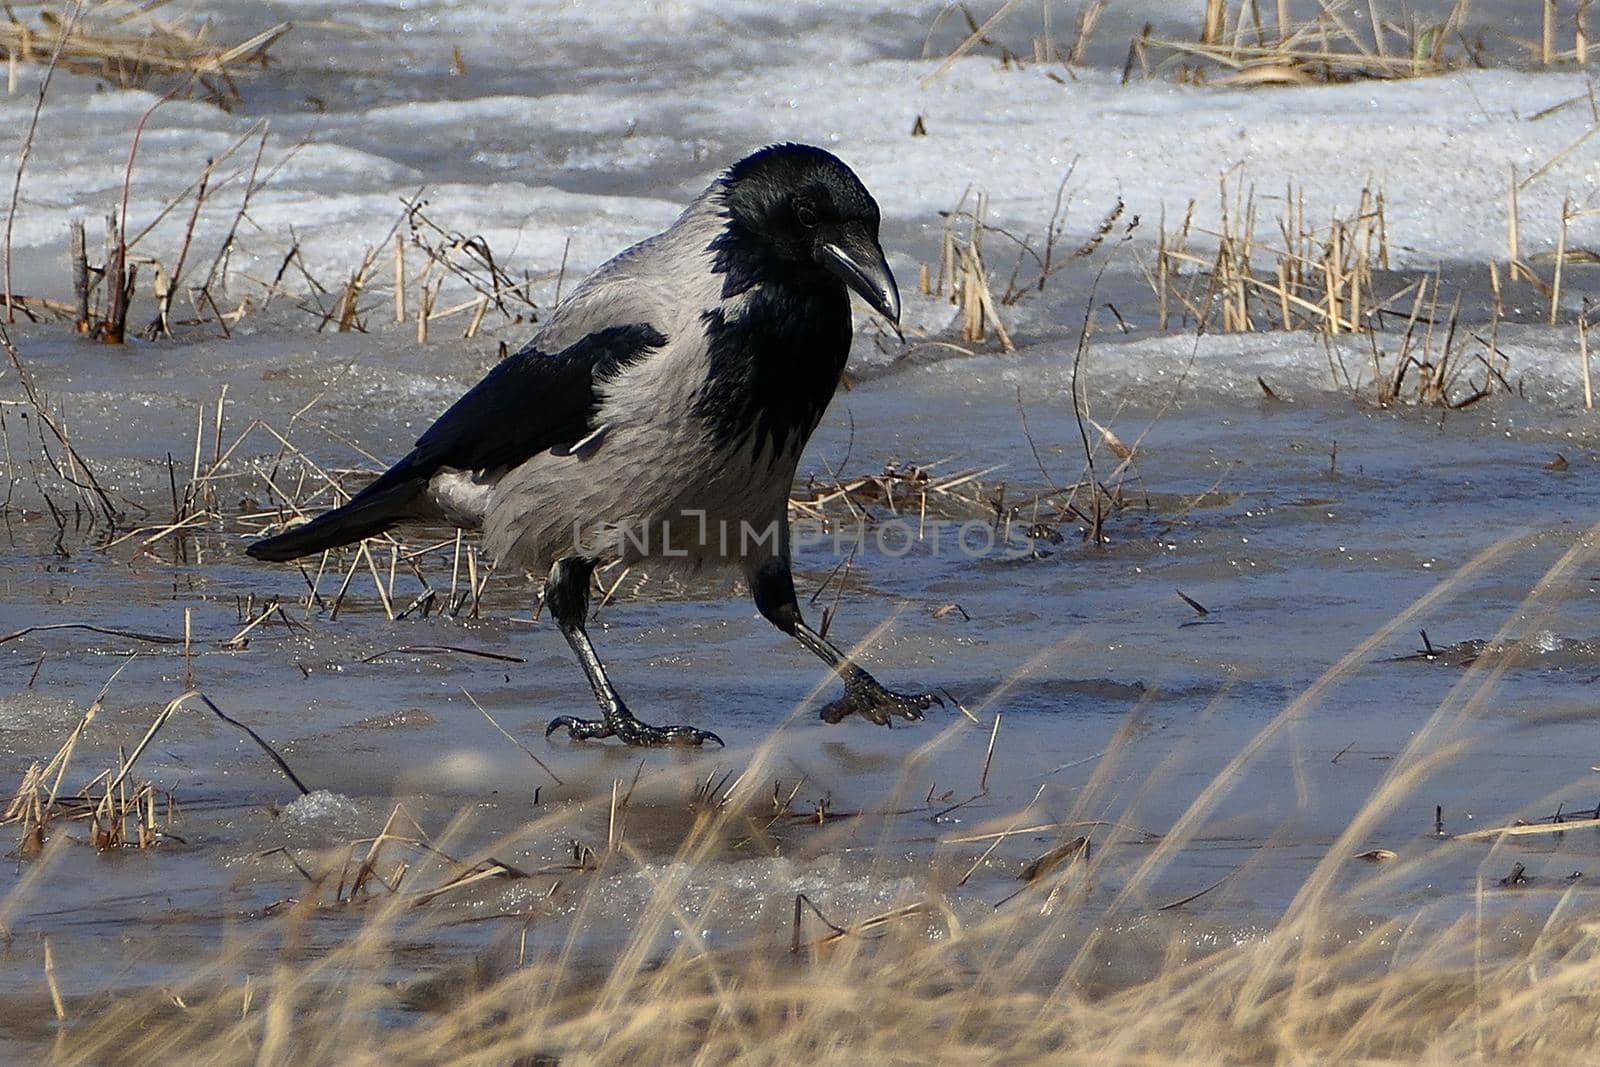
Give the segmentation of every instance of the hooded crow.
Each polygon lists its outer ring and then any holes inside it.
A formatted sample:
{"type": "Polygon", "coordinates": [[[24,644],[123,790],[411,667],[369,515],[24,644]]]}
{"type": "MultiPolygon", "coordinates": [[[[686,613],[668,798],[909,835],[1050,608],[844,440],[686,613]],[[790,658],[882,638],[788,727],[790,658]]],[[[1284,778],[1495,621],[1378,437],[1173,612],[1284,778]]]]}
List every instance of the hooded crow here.
{"type": "Polygon", "coordinates": [[[701,744],[721,738],[692,726],[647,724],[634,717],[613,686],[585,630],[593,572],[606,563],[742,568],[760,613],[836,670],[845,693],[820,712],[832,724],[855,712],[876,724],[920,719],[937,697],[891,692],[803,621],[791,574],[787,501],[800,455],[839,384],[852,343],[851,290],[894,324],[901,314],[898,289],[878,241],[879,207],[856,175],[840,159],[817,147],[781,143],[761,150],[728,167],[665,231],[622,252],[579,284],[523,349],[498,364],[424,432],[411,452],[341,507],[247,547],[255,559],[288,560],[358,541],[404,523],[444,521],[479,530],[498,565],[547,574],[543,600],[581,664],[603,715],[598,721],[562,716],[550,722],[546,736],[563,727],[574,740],[615,737],[630,745],[701,744]]]}

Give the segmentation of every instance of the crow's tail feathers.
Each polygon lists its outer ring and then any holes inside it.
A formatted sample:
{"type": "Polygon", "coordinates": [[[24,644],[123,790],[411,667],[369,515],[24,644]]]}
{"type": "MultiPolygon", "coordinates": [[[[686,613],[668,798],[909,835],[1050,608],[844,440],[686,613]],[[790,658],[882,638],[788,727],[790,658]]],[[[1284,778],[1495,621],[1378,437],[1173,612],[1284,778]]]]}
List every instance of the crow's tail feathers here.
{"type": "Polygon", "coordinates": [[[250,557],[268,561],[287,561],[351,543],[382,533],[412,516],[417,497],[426,484],[426,479],[391,480],[386,476],[373,483],[342,506],[281,534],[251,543],[245,550],[250,557]]]}

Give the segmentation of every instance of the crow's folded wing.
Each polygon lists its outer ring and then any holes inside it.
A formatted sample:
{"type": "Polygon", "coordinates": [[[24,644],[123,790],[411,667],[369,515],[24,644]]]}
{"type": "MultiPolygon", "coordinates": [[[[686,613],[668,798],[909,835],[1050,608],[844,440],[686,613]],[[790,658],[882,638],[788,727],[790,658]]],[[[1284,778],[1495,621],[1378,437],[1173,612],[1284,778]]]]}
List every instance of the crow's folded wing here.
{"type": "Polygon", "coordinates": [[[646,322],[595,329],[553,355],[539,350],[537,341],[499,363],[479,382],[451,406],[418,440],[411,452],[344,505],[290,531],[249,545],[248,554],[260,559],[290,559],[373,536],[410,517],[430,479],[442,469],[493,472],[509,469],[544,451],[565,451],[595,434],[601,387],[619,372],[667,343],[667,337],[646,322]]]}
{"type": "Polygon", "coordinates": [[[599,387],[623,369],[664,345],[668,338],[646,323],[608,327],[587,335],[556,354],[545,354],[532,345],[498,363],[483,379],[450,407],[418,440],[412,452],[383,477],[429,477],[442,468],[476,471],[497,471],[517,465],[541,452],[571,446],[598,428],[593,422],[600,403],[599,387]]]}

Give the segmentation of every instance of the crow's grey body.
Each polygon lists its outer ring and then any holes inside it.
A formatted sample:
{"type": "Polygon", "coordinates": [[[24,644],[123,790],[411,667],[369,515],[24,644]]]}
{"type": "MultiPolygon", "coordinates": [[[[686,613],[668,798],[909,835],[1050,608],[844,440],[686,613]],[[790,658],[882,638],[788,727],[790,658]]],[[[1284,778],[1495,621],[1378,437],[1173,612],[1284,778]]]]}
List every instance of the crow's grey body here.
{"type": "Polygon", "coordinates": [[[715,736],[685,727],[649,727],[634,721],[610,685],[582,627],[593,567],[613,561],[675,567],[740,566],[764,615],[830,663],[846,679],[847,697],[823,713],[833,721],[854,710],[885,724],[890,714],[915,719],[933,698],[892,695],[802,624],[790,579],[786,506],[799,458],[839,382],[852,340],[847,284],[890,318],[898,318],[898,294],[876,242],[877,207],[846,166],[820,149],[778,145],[739,162],[696,198],[669,229],[621,253],[587,278],[553,313],[524,349],[501,363],[428,429],[412,452],[344,506],[249,548],[260,559],[287,559],[358,540],[407,521],[437,519],[483,530],[485,546],[501,566],[549,573],[545,595],[607,713],[603,724],[557,719],[576,737],[619,735],[632,743],[699,742],[715,736]]]}
{"type": "Polygon", "coordinates": [[[575,526],[601,561],[694,567],[734,562],[777,550],[769,540],[737,537],[741,522],[760,530],[785,528],[787,497],[810,426],[774,449],[750,437],[723,444],[695,409],[709,374],[703,313],[716,308],[737,320],[753,293],[723,298],[707,247],[724,224],[715,191],[699,198],[667,232],[630,249],[597,271],[561,305],[535,343],[547,350],[558,349],[599,327],[620,321],[646,322],[670,339],[664,346],[626,367],[600,389],[601,403],[590,431],[592,442],[562,453],[544,452],[507,472],[481,498],[485,544],[497,559],[541,574],[573,547],[575,526]]]}

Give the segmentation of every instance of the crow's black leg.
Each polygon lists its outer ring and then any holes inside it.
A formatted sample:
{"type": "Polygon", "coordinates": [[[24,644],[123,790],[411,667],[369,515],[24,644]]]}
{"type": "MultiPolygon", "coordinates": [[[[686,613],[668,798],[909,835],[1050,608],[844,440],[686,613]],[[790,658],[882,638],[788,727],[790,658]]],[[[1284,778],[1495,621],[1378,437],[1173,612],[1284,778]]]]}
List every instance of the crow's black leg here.
{"type": "Polygon", "coordinates": [[[755,603],[762,615],[828,664],[844,680],[845,694],[823,708],[819,714],[824,721],[836,724],[854,712],[879,725],[890,726],[894,717],[920,721],[925,710],[944,701],[932,694],[903,694],[887,689],[840,650],[806,625],[801,617],[788,558],[767,559],[751,572],[750,579],[755,603]]]}
{"type": "Polygon", "coordinates": [[[563,635],[580,661],[603,715],[603,720],[583,720],[570,716],[559,716],[547,726],[546,737],[564,727],[573,740],[597,739],[614,736],[629,745],[644,746],[679,745],[698,746],[710,741],[723,746],[722,740],[713,733],[682,725],[656,726],[642,722],[633,716],[612,685],[584,627],[589,605],[589,589],[595,562],[577,556],[556,561],[545,586],[544,600],[563,635]]]}

